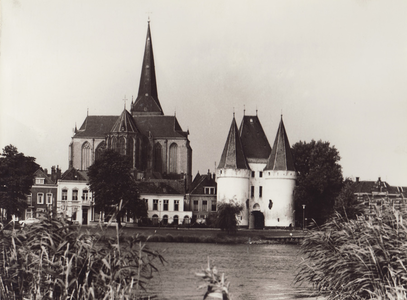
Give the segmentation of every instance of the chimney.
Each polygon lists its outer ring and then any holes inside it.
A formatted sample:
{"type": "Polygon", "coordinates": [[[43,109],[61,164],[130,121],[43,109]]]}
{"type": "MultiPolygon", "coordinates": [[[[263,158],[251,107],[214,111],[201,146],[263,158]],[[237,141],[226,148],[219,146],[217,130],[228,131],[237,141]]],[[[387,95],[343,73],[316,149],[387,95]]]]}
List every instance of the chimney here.
{"type": "Polygon", "coordinates": [[[356,177],[356,183],[359,183],[359,177],[356,177]]]}
{"type": "Polygon", "coordinates": [[[48,171],[46,167],[44,170],[44,172],[47,176],[48,175],[48,171]]]}
{"type": "Polygon", "coordinates": [[[215,182],[216,177],[216,173],[214,171],[213,176],[214,177],[212,177],[215,182]]]}

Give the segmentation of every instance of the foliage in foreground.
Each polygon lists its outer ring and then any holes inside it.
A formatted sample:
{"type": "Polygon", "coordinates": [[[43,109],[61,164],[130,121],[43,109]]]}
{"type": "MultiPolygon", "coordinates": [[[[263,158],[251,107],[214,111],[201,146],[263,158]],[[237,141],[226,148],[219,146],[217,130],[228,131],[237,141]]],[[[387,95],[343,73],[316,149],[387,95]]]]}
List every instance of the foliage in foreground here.
{"type": "Polygon", "coordinates": [[[378,210],[375,216],[368,219],[361,217],[354,220],[344,218],[339,214],[321,227],[310,232],[305,238],[301,248],[305,258],[296,276],[296,282],[310,282],[317,289],[327,295],[328,299],[407,299],[407,240],[407,227],[398,212],[386,211],[382,212],[378,210]]]}
{"type": "Polygon", "coordinates": [[[219,228],[223,231],[226,230],[228,233],[237,231],[238,225],[239,222],[237,218],[239,214],[243,211],[243,206],[233,202],[229,202],[231,203],[222,202],[218,204],[217,212],[216,225],[219,228]]]}
{"type": "Polygon", "coordinates": [[[64,220],[47,217],[40,222],[27,227],[22,230],[0,231],[0,299],[142,299],[146,294],[147,284],[157,270],[153,263],[154,259],[164,263],[163,257],[156,252],[151,251],[136,236],[123,241],[117,232],[117,238],[107,238],[102,235],[83,233],[77,228],[67,225],[64,220]]]}
{"type": "Polygon", "coordinates": [[[211,267],[209,257],[208,258],[208,264],[206,269],[202,268],[201,272],[196,272],[196,276],[200,277],[205,283],[199,286],[198,288],[206,288],[206,292],[203,298],[204,300],[208,298],[214,298],[226,300],[230,300],[229,288],[230,282],[227,282],[224,273],[220,274],[215,266],[211,267]]]}

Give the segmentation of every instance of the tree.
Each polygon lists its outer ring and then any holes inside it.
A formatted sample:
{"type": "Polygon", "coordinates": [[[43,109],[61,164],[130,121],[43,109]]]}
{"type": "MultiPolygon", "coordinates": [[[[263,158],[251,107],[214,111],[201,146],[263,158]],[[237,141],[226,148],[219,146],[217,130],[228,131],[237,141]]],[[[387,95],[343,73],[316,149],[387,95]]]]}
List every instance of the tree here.
{"type": "MultiPolygon", "coordinates": [[[[23,214],[25,209],[27,208],[26,195],[31,193],[31,189],[34,178],[34,173],[39,167],[39,165],[35,163],[35,158],[26,156],[22,153],[19,153],[16,147],[12,145],[9,145],[4,148],[0,158],[0,207],[6,214],[7,220],[10,221],[13,214],[19,217],[23,214]]],[[[3,219],[3,214],[1,216],[3,219]]]]}
{"type": "Polygon", "coordinates": [[[226,230],[228,233],[237,231],[238,221],[237,216],[240,214],[243,209],[243,206],[233,202],[230,203],[222,202],[218,204],[216,223],[216,224],[222,231],[226,230]]]}
{"type": "Polygon", "coordinates": [[[341,215],[343,219],[356,219],[358,215],[360,215],[364,212],[363,204],[357,201],[357,198],[354,193],[354,183],[351,179],[347,178],[344,182],[341,190],[339,194],[335,200],[334,210],[341,215]]]}
{"type": "Polygon", "coordinates": [[[131,164],[129,159],[125,156],[120,155],[118,152],[109,149],[104,151],[95,163],[88,168],[89,184],[90,188],[95,194],[95,209],[109,215],[116,212],[116,220],[121,228],[121,218],[126,214],[133,218],[143,217],[147,216],[147,209],[144,202],[139,199],[139,195],[136,183],[131,172],[131,164]]]}
{"type": "Polygon", "coordinates": [[[321,224],[325,222],[333,212],[335,200],[342,188],[343,184],[343,179],[341,167],[339,163],[340,158],[338,150],[328,142],[316,141],[312,140],[309,144],[301,141],[293,145],[293,152],[295,159],[295,165],[298,173],[297,182],[294,192],[294,197],[296,217],[297,222],[302,223],[303,204],[305,206],[306,212],[306,216],[315,220],[317,224],[321,224]]]}

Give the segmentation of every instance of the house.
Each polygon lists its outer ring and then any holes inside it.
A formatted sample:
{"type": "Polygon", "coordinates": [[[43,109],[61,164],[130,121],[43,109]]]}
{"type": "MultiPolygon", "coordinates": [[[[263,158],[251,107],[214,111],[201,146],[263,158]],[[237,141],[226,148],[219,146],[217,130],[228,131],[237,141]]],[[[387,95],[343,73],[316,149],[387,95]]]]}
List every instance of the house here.
{"type": "Polygon", "coordinates": [[[86,225],[95,220],[95,214],[93,204],[93,196],[87,184],[88,182],[88,177],[86,171],[81,171],[70,167],[57,182],[57,206],[56,208],[57,214],[65,217],[76,224],[86,225]]]}
{"type": "Polygon", "coordinates": [[[208,218],[212,216],[213,218],[216,214],[217,208],[217,195],[216,197],[217,187],[216,178],[215,174],[211,174],[208,169],[208,173],[202,175],[198,172],[193,181],[190,189],[186,196],[187,200],[187,206],[186,208],[190,211],[192,211],[193,217],[199,223],[205,223],[208,218]]]}
{"type": "Polygon", "coordinates": [[[407,212],[407,187],[392,186],[386,182],[381,180],[379,176],[377,181],[361,181],[359,177],[356,177],[356,180],[353,186],[354,193],[359,203],[363,203],[366,208],[366,214],[369,215],[375,214],[377,210],[393,209],[397,211],[407,212]]]}
{"type": "Polygon", "coordinates": [[[54,166],[51,169],[51,174],[48,174],[47,169],[40,168],[34,172],[34,180],[33,184],[31,188],[31,193],[27,197],[27,202],[28,206],[22,219],[22,220],[35,219],[45,215],[45,213],[48,212],[55,215],[57,211],[57,186],[56,181],[61,175],[61,171],[58,166],[56,169],[54,166]]]}

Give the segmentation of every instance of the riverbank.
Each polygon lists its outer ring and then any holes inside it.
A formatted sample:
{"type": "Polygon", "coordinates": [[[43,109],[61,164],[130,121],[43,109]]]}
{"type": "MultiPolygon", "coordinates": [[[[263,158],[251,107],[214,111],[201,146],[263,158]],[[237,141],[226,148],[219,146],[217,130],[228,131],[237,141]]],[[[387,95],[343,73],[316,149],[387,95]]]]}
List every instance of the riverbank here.
{"type": "MultiPolygon", "coordinates": [[[[213,228],[178,228],[163,227],[159,228],[155,227],[123,227],[120,231],[120,236],[124,238],[137,235],[143,240],[147,240],[150,242],[166,242],[189,243],[208,243],[231,244],[264,244],[287,243],[300,243],[304,236],[304,231],[300,230],[271,229],[261,230],[240,229],[233,233],[229,233],[213,228]]],[[[89,231],[91,233],[102,233],[108,237],[114,237],[117,235],[116,228],[112,226],[103,228],[92,226],[82,226],[81,230],[89,231]]]]}

